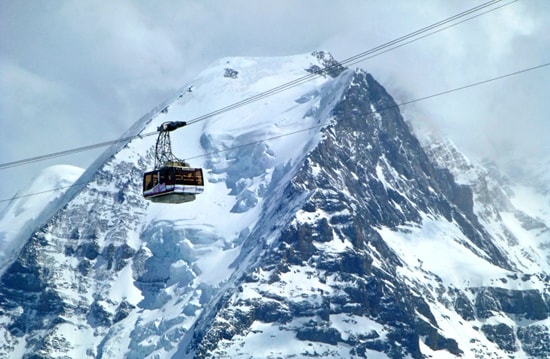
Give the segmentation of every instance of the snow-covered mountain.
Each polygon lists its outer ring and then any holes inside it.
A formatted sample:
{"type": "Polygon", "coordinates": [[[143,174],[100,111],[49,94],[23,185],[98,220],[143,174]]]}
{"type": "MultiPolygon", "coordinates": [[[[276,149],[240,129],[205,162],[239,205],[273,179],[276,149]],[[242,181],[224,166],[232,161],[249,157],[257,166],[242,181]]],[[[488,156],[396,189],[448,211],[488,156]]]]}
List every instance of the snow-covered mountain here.
{"type": "Polygon", "coordinates": [[[77,170],[63,167],[54,169],[58,180],[43,181],[56,186],[61,179],[79,184],[42,202],[23,196],[12,203],[0,223],[0,240],[11,248],[2,252],[0,294],[0,358],[292,358],[315,357],[369,358],[545,358],[550,356],[550,233],[549,202],[533,188],[508,182],[492,168],[470,162],[450,141],[429,140],[422,144],[404,120],[389,93],[364,70],[343,68],[326,53],[274,58],[227,58],[213,64],[175,96],[140,119],[123,137],[152,132],[163,122],[193,119],[312,73],[320,76],[279,93],[196,122],[172,133],[173,153],[204,169],[206,189],[195,201],[181,205],[153,204],[141,198],[142,173],[153,166],[154,137],[138,137],[111,147],[77,179],[77,170]]]}

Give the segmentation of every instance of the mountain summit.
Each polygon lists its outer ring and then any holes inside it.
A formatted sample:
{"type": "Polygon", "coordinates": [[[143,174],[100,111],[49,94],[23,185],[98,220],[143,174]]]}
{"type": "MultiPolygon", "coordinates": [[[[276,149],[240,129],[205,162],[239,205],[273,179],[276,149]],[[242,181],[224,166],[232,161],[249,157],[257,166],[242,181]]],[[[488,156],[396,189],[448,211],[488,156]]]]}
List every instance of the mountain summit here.
{"type": "Polygon", "coordinates": [[[275,58],[225,58],[209,67],[179,93],[139,120],[123,137],[150,132],[166,121],[184,121],[214,114],[171,133],[173,152],[204,171],[206,189],[195,201],[180,205],[150,203],[142,198],[142,174],[154,166],[154,140],[142,136],[109,148],[49,209],[51,215],[35,214],[37,227],[12,245],[20,249],[2,264],[0,283],[0,358],[292,358],[315,357],[367,358],[544,358],[550,355],[549,319],[550,297],[550,222],[532,207],[522,205],[523,193],[487,169],[469,161],[450,141],[420,142],[385,89],[367,71],[342,67],[326,52],[275,58]],[[303,83],[224,111],[216,111],[301,78],[303,83]]]}

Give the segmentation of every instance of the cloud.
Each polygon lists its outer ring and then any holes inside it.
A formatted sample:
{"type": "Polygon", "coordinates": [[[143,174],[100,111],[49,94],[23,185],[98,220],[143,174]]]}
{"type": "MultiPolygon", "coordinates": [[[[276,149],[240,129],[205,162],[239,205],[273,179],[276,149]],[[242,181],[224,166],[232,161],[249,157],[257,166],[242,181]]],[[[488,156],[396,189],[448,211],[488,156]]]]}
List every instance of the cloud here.
{"type": "MultiPolygon", "coordinates": [[[[458,87],[550,61],[549,51],[546,45],[550,28],[546,19],[550,12],[547,4],[540,1],[532,3],[515,3],[479,17],[360,64],[370,71],[401,102],[458,87]]],[[[550,132],[550,122],[545,120],[548,109],[544,99],[550,88],[543,75],[549,72],[547,68],[532,73],[524,74],[422,102],[404,110],[417,116],[412,120],[415,124],[434,126],[441,132],[447,133],[468,153],[474,158],[489,157],[503,161],[513,147],[520,154],[544,153],[545,134],[550,132]]],[[[426,8],[429,18],[420,16],[409,8],[398,9],[392,16],[401,19],[407,19],[407,11],[416,19],[399,23],[399,36],[393,30],[390,38],[377,38],[376,44],[380,44],[472,6],[466,3],[463,8],[449,11],[448,3],[439,2],[426,8]]],[[[346,44],[332,44],[342,47],[341,52],[346,53],[346,44]]],[[[357,34],[357,42],[365,34],[357,34]]]]}

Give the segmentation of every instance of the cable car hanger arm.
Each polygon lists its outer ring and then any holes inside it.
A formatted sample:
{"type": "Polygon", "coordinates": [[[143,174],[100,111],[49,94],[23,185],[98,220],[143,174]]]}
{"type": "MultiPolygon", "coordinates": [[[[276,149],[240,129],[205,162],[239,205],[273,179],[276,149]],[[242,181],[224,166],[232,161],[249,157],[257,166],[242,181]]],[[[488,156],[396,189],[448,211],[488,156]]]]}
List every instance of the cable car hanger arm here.
{"type": "Polygon", "coordinates": [[[168,121],[163,123],[157,128],[158,133],[159,132],[170,132],[175,130],[188,124],[184,121],[168,121]]]}

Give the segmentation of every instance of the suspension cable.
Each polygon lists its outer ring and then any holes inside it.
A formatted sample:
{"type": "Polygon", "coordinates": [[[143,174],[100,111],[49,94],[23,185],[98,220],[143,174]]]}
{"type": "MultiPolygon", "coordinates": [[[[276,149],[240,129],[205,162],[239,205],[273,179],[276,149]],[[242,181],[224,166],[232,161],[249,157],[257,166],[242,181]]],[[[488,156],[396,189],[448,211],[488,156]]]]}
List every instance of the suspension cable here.
{"type": "MultiPolygon", "coordinates": [[[[549,62],[523,69],[472,83],[429,95],[421,97],[375,110],[366,114],[368,115],[378,113],[434,98],[485,84],[499,80],[518,75],[546,67],[550,66],[550,62],[549,62]]],[[[187,159],[195,159],[229,151],[269,141],[304,132],[314,129],[323,127],[324,124],[317,125],[287,133],[278,135],[244,144],[195,156],[187,159]]],[[[10,201],[16,199],[29,197],[42,194],[49,192],[59,191],[65,189],[78,186],[85,186],[88,182],[76,182],[73,185],[46,190],[35,193],[28,194],[17,196],[13,196],[12,198],[0,200],[0,203],[10,201]]],[[[157,134],[154,132],[150,134],[157,134]]]]}
{"type": "MultiPolygon", "coordinates": [[[[336,62],[332,65],[328,65],[321,73],[311,73],[263,92],[187,121],[188,125],[196,123],[274,95],[305,83],[336,69],[340,66],[356,64],[421,39],[459,24],[517,2],[519,0],[513,0],[498,7],[492,8],[482,13],[466,18],[461,21],[447,26],[435,31],[431,31],[448,24],[496,4],[504,0],[491,0],[435,23],[368,50],[355,55],[340,62],[336,62]]],[[[5,169],[82,152],[119,143],[130,141],[136,138],[157,135],[156,131],[98,143],[90,145],[33,157],[0,164],[0,171],[5,169]]]]}

